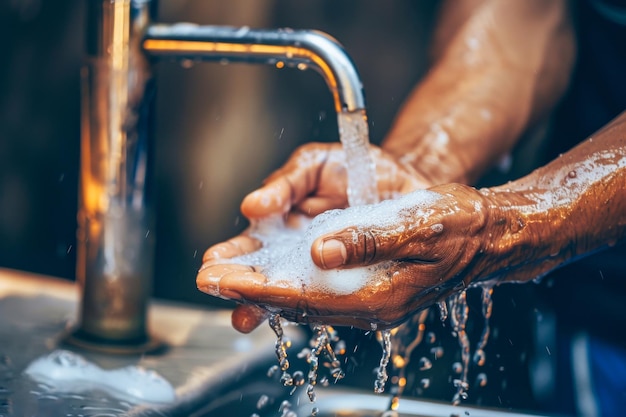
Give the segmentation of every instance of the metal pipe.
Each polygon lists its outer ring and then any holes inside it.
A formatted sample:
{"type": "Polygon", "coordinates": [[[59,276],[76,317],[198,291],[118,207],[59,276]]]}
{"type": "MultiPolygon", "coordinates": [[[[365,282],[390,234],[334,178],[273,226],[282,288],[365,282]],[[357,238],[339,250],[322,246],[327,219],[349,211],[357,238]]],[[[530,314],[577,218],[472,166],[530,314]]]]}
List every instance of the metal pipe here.
{"type": "Polygon", "coordinates": [[[365,102],[361,80],[354,64],[340,43],[325,33],[313,30],[271,29],[252,29],[245,27],[240,28],[225,26],[202,26],[186,23],[179,23],[170,25],[156,24],[148,27],[143,43],[143,49],[152,56],[174,59],[183,59],[224,62],[264,63],[280,67],[288,65],[304,68],[309,67],[316,70],[323,76],[332,95],[337,113],[348,112],[365,109],[365,102]]]}
{"type": "Polygon", "coordinates": [[[151,291],[154,250],[152,196],[150,190],[150,117],[153,89],[150,65],[141,48],[141,41],[149,20],[149,1],[125,0],[89,0],[87,4],[87,46],[86,61],[81,73],[82,91],[81,116],[81,152],[77,244],[77,279],[82,288],[78,328],[68,337],[70,342],[113,350],[142,350],[155,346],[147,331],[147,305],[151,291]]]}

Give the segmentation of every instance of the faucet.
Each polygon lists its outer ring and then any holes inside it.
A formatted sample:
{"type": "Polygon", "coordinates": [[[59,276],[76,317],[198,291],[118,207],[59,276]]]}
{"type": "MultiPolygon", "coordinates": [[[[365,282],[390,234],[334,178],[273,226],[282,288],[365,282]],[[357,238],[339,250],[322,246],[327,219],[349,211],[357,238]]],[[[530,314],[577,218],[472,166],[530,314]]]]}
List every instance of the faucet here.
{"type": "Polygon", "coordinates": [[[165,346],[150,334],[147,324],[154,255],[154,198],[151,181],[153,107],[155,88],[152,67],[161,59],[270,64],[278,68],[289,66],[314,69],[322,75],[331,93],[337,113],[364,111],[365,105],[362,84],[355,66],[343,47],[329,35],[313,30],[267,29],[256,30],[245,27],[205,26],[186,23],[160,24],[151,22],[156,0],[89,0],[87,4],[87,23],[86,62],[81,71],[81,139],[76,274],[81,292],[79,315],[76,326],[65,337],[66,342],[80,347],[116,353],[143,353],[157,350],[165,346]]]}

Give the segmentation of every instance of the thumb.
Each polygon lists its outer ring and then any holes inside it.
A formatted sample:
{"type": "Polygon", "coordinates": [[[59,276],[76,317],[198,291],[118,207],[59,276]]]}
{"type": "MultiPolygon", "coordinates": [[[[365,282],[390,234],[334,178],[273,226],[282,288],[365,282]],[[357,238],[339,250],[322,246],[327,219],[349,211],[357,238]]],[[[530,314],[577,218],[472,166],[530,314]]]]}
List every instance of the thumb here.
{"type": "Polygon", "coordinates": [[[359,229],[349,228],[337,233],[329,234],[316,238],[311,247],[311,256],[314,263],[322,269],[332,269],[341,267],[364,266],[395,258],[397,251],[397,241],[389,231],[377,229],[359,229]]]}

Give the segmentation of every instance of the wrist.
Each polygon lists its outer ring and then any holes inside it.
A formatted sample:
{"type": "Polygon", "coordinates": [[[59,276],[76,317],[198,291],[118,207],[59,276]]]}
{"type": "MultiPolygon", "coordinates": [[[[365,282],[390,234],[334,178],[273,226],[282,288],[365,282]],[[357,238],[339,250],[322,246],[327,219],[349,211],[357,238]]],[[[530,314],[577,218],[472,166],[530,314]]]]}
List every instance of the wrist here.
{"type": "Polygon", "coordinates": [[[567,207],[554,205],[531,191],[525,192],[504,190],[497,188],[481,190],[488,202],[489,221],[488,230],[489,239],[486,240],[483,249],[485,256],[485,265],[481,279],[497,279],[510,282],[526,282],[542,276],[575,256],[574,240],[571,235],[570,220],[567,207]]]}

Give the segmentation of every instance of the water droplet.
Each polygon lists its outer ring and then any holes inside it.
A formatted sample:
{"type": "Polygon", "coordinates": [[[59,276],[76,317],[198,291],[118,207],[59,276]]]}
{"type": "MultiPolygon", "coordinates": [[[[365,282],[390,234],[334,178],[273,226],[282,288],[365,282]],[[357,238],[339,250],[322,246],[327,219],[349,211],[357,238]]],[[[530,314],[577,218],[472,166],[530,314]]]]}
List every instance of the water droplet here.
{"type": "Polygon", "coordinates": [[[421,357],[419,361],[419,369],[422,371],[428,370],[432,368],[432,363],[428,358],[424,357],[421,357]]]}
{"type": "Polygon", "coordinates": [[[487,384],[487,377],[485,373],[481,373],[477,375],[476,380],[476,385],[480,387],[485,387],[487,384]]]}
{"type": "Polygon", "coordinates": [[[291,375],[287,372],[283,372],[283,373],[281,376],[280,380],[284,387],[285,386],[292,386],[293,384],[293,379],[291,375]]]}
{"type": "Polygon", "coordinates": [[[309,384],[306,389],[306,392],[310,402],[315,402],[316,400],[316,394],[314,388],[315,387],[311,384],[309,384]]]}
{"type": "Polygon", "coordinates": [[[269,402],[269,397],[266,395],[261,395],[258,400],[256,406],[256,408],[260,410],[267,406],[269,402]]]}
{"type": "Polygon", "coordinates": [[[448,316],[448,308],[446,303],[445,301],[443,302],[438,302],[437,304],[439,309],[440,317],[441,322],[445,322],[447,320],[448,316]]]}
{"type": "Polygon", "coordinates": [[[430,351],[434,358],[436,359],[440,359],[442,358],[444,354],[444,350],[443,347],[437,346],[439,347],[432,347],[430,351]]]}
{"type": "Polygon", "coordinates": [[[454,362],[452,365],[452,371],[457,374],[459,374],[463,371],[463,367],[461,363],[459,362],[454,362]]]}
{"type": "Polygon", "coordinates": [[[345,341],[341,340],[339,340],[335,345],[334,350],[335,354],[340,355],[342,355],[346,353],[346,345],[345,341]]]}
{"type": "Polygon", "coordinates": [[[431,226],[431,229],[433,232],[438,234],[443,232],[444,228],[445,227],[441,224],[435,224],[431,226]]]}
{"type": "Polygon", "coordinates": [[[297,371],[293,373],[293,384],[296,386],[301,386],[305,383],[305,379],[304,374],[302,371],[297,371]]]}
{"type": "Polygon", "coordinates": [[[475,353],[473,359],[474,363],[479,366],[483,366],[486,362],[486,356],[484,350],[480,349],[477,349],[475,353]]]}
{"type": "Polygon", "coordinates": [[[270,377],[274,376],[279,370],[279,369],[278,365],[274,365],[270,367],[267,372],[267,376],[270,377]]]}
{"type": "Polygon", "coordinates": [[[291,404],[288,400],[284,400],[281,404],[279,408],[279,412],[283,412],[283,411],[291,408],[291,404]]]}

